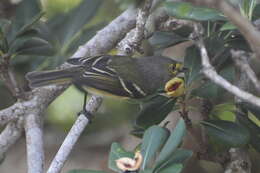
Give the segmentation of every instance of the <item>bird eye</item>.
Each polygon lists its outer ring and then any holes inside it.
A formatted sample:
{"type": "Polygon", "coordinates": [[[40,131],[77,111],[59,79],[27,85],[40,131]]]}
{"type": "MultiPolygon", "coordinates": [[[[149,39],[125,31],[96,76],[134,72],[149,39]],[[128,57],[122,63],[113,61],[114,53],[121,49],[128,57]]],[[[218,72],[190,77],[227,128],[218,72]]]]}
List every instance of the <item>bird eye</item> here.
{"type": "Polygon", "coordinates": [[[175,72],[176,68],[176,64],[171,64],[170,66],[170,70],[171,72],[175,72]]]}

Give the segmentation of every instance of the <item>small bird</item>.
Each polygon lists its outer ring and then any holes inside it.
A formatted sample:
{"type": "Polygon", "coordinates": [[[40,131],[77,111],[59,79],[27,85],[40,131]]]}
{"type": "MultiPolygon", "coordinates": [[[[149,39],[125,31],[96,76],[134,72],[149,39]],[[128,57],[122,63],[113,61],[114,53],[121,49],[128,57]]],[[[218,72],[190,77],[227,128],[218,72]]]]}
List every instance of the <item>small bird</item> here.
{"type": "Polygon", "coordinates": [[[172,81],[172,79],[182,72],[183,69],[182,64],[178,63],[170,58],[162,56],[150,56],[135,58],[127,56],[111,55],[101,55],[92,57],[74,58],[70,59],[66,62],[75,66],[69,68],[56,70],[35,72],[29,72],[26,76],[29,82],[29,87],[34,88],[52,84],[57,84],[70,82],[79,86],[88,92],[97,94],[117,96],[120,97],[137,99],[144,98],[161,90],[165,92],[171,92],[176,89],[181,85],[182,86],[184,82],[177,80],[172,81]]]}

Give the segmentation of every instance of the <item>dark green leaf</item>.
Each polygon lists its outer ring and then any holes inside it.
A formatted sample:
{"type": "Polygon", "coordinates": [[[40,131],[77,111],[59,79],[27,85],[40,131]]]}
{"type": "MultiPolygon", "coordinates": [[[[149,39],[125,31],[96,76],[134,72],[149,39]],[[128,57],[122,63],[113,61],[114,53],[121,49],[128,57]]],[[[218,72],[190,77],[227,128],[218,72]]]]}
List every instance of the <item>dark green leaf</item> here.
{"type": "Polygon", "coordinates": [[[202,75],[200,73],[201,67],[202,69],[201,62],[200,53],[198,49],[194,46],[187,48],[186,54],[184,60],[184,67],[188,69],[186,73],[185,74],[185,81],[187,86],[189,86],[192,82],[193,81],[201,77],[202,75]]]}
{"type": "Polygon", "coordinates": [[[252,113],[259,119],[260,119],[260,108],[254,105],[247,102],[242,102],[239,104],[242,108],[246,109],[252,113]]]}
{"type": "Polygon", "coordinates": [[[215,139],[220,143],[226,146],[233,147],[240,147],[245,145],[249,142],[250,136],[249,132],[245,127],[235,123],[229,121],[219,120],[211,120],[209,121],[204,121],[200,123],[206,128],[206,130],[208,135],[215,139]]]}
{"type": "Polygon", "coordinates": [[[8,40],[13,40],[15,37],[18,31],[26,24],[31,22],[33,17],[34,17],[41,12],[41,2],[38,0],[25,0],[21,2],[20,2],[16,10],[15,17],[12,21],[13,21],[12,27],[12,31],[8,38],[8,40]]]}
{"type": "Polygon", "coordinates": [[[169,15],[175,17],[175,18],[192,20],[201,21],[207,21],[207,20],[211,21],[222,20],[226,20],[223,14],[214,9],[203,7],[193,6],[192,4],[184,2],[165,2],[166,10],[169,15]]]}
{"type": "Polygon", "coordinates": [[[183,119],[181,118],[178,122],[178,123],[174,129],[174,130],[171,134],[166,143],[162,149],[162,151],[160,153],[156,162],[156,166],[154,167],[158,168],[161,167],[161,166],[163,163],[168,161],[176,150],[180,143],[181,143],[182,139],[185,134],[186,130],[185,124],[183,119]]]}
{"type": "Polygon", "coordinates": [[[78,169],[74,169],[76,170],[71,170],[66,173],[107,173],[105,171],[93,170],[88,170],[78,169]]]}
{"type": "Polygon", "coordinates": [[[156,126],[152,126],[145,131],[142,144],[141,146],[141,150],[143,158],[143,160],[142,165],[140,169],[143,170],[145,169],[147,165],[155,156],[155,155],[158,151],[164,144],[168,138],[170,133],[168,129],[162,127],[156,126]]]}
{"type": "Polygon", "coordinates": [[[33,17],[29,22],[22,26],[22,28],[16,33],[16,37],[19,37],[24,35],[24,34],[28,35],[29,33],[31,34],[36,32],[37,33],[38,33],[37,30],[36,30],[32,28],[38,21],[39,23],[40,18],[45,14],[44,12],[40,12],[40,13],[33,17]]]}
{"type": "Polygon", "coordinates": [[[146,129],[152,125],[158,124],[163,120],[164,120],[167,115],[171,112],[176,101],[175,99],[169,98],[162,96],[158,96],[154,97],[150,100],[141,104],[141,110],[138,114],[136,121],[136,125],[142,127],[146,129]]]}
{"type": "Polygon", "coordinates": [[[135,136],[139,138],[142,138],[144,134],[145,130],[145,129],[138,126],[134,126],[134,131],[133,129],[130,133],[135,136]]]}
{"type": "Polygon", "coordinates": [[[6,19],[0,19],[0,28],[1,32],[5,35],[10,31],[11,23],[12,22],[6,19]]]}
{"type": "Polygon", "coordinates": [[[170,166],[174,164],[182,163],[180,164],[182,164],[188,159],[192,156],[192,151],[183,149],[177,149],[168,160],[160,165],[156,166],[154,170],[157,172],[160,172],[160,170],[170,166]]]}
{"type": "MultiPolygon", "coordinates": [[[[211,99],[218,99],[222,97],[225,90],[213,82],[208,80],[207,82],[201,84],[201,86],[197,88],[192,91],[192,95],[197,96],[202,98],[211,99]]],[[[234,67],[232,66],[228,66],[220,71],[219,74],[226,79],[231,82],[235,81],[234,80],[235,74],[234,67]]]]}
{"type": "Polygon", "coordinates": [[[153,170],[151,169],[147,169],[143,170],[139,170],[138,173],[153,173],[153,170]]]}
{"type": "Polygon", "coordinates": [[[250,143],[259,153],[260,151],[260,127],[256,125],[253,121],[249,119],[247,115],[240,112],[237,112],[237,119],[239,122],[240,123],[249,129],[250,135],[250,143]]]}
{"type": "Polygon", "coordinates": [[[183,167],[183,165],[181,164],[174,164],[170,166],[163,169],[158,172],[160,173],[180,173],[182,171],[183,167]]]}
{"type": "Polygon", "coordinates": [[[114,143],[111,145],[111,149],[109,155],[109,161],[108,165],[111,170],[112,168],[112,170],[117,172],[121,172],[121,170],[116,166],[116,162],[115,161],[122,157],[127,157],[132,158],[134,157],[134,153],[132,152],[128,152],[123,149],[118,143],[114,143]]]}
{"type": "Polygon", "coordinates": [[[76,33],[80,31],[85,24],[89,22],[92,17],[97,13],[98,9],[98,8],[103,1],[104,0],[94,0],[96,1],[90,0],[82,0],[82,2],[75,8],[69,12],[64,15],[60,15],[56,17],[53,17],[48,23],[52,31],[53,31],[60,41],[62,45],[66,43],[66,44],[74,37],[76,33]]]}
{"type": "Polygon", "coordinates": [[[177,35],[171,32],[163,32],[157,31],[159,32],[155,32],[151,38],[149,40],[152,46],[156,49],[160,49],[168,47],[173,46],[180,43],[188,40],[188,39],[177,35]]]}
{"type": "Polygon", "coordinates": [[[233,30],[237,29],[237,27],[231,23],[229,22],[225,23],[221,28],[220,31],[233,30]]]}
{"type": "Polygon", "coordinates": [[[248,44],[247,42],[241,34],[238,35],[232,34],[232,37],[227,40],[226,41],[225,46],[229,48],[239,49],[247,51],[251,51],[251,49],[248,44]]]}
{"type": "Polygon", "coordinates": [[[46,41],[40,38],[34,37],[25,37],[27,38],[17,39],[15,42],[11,47],[9,53],[12,54],[29,55],[52,55],[54,52],[53,47],[46,41]]]}
{"type": "Polygon", "coordinates": [[[256,5],[253,12],[253,20],[259,19],[260,15],[260,3],[256,4],[256,5]]]}

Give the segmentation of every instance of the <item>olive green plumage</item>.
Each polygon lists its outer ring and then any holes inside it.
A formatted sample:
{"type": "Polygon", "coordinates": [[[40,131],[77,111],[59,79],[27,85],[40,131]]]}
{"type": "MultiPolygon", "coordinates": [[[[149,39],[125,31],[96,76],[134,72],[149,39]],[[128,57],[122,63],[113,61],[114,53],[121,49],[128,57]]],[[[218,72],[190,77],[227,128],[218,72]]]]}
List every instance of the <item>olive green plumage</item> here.
{"type": "Polygon", "coordinates": [[[154,56],[135,58],[124,56],[106,55],[97,56],[84,58],[77,58],[69,59],[67,62],[76,66],[67,69],[47,71],[37,72],[31,72],[26,75],[30,85],[33,88],[53,84],[57,84],[67,82],[71,82],[81,86],[88,91],[97,93],[115,95],[115,96],[135,98],[142,98],[155,93],[159,89],[164,88],[165,84],[177,74],[178,70],[175,61],[169,58],[161,56],[154,56]]]}

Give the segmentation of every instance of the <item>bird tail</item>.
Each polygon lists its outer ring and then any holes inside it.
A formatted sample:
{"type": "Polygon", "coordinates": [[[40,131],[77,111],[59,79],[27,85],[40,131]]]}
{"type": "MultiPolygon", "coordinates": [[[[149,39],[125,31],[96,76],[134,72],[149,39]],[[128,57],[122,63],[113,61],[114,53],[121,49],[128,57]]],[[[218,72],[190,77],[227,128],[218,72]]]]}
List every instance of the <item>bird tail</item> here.
{"type": "Polygon", "coordinates": [[[26,78],[29,82],[29,86],[32,88],[34,88],[48,85],[55,84],[60,84],[70,82],[72,81],[74,77],[78,76],[79,74],[82,70],[82,68],[78,67],[73,67],[71,68],[59,70],[44,71],[38,72],[30,72],[26,74],[26,78]]]}

